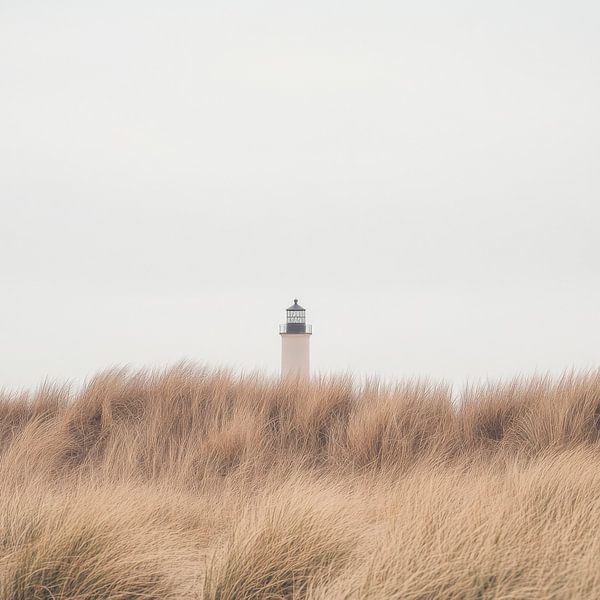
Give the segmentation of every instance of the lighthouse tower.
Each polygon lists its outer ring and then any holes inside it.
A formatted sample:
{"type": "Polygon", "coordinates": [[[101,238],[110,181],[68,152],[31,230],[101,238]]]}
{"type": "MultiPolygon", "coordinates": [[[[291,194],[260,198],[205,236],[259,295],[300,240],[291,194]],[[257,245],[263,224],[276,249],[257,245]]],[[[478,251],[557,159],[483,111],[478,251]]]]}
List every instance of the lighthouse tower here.
{"type": "Polygon", "coordinates": [[[305,309],[298,304],[298,300],[294,298],[294,304],[286,310],[287,316],[286,324],[280,325],[279,331],[282,341],[281,370],[282,378],[292,376],[309,378],[309,343],[312,332],[312,326],[306,324],[305,309]]]}

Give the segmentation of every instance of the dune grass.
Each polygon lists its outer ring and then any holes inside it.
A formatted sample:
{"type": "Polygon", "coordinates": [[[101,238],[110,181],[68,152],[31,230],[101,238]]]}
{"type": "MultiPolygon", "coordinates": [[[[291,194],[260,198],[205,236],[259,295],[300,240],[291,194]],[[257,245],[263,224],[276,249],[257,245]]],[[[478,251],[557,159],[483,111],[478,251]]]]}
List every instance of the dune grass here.
{"type": "Polygon", "coordinates": [[[0,395],[0,598],[63,600],[203,599],[212,600],[263,599],[462,599],[599,598],[600,590],[600,372],[566,375],[560,379],[538,378],[467,388],[457,401],[446,386],[415,382],[384,386],[371,381],[359,385],[346,378],[284,382],[181,365],[162,372],[106,371],[75,393],[64,386],[45,385],[30,393],[0,395]]]}

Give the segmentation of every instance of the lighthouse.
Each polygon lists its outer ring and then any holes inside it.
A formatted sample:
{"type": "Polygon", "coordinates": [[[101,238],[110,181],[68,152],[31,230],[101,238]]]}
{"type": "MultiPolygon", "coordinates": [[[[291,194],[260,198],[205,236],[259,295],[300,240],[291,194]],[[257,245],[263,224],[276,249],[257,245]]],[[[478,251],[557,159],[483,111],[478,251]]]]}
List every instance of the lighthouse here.
{"type": "Polygon", "coordinates": [[[312,333],[312,326],[306,324],[305,309],[298,304],[298,299],[294,299],[294,304],[286,310],[287,317],[285,324],[280,325],[279,331],[282,341],[281,368],[281,373],[282,379],[291,376],[309,378],[309,347],[310,337],[312,333]]]}

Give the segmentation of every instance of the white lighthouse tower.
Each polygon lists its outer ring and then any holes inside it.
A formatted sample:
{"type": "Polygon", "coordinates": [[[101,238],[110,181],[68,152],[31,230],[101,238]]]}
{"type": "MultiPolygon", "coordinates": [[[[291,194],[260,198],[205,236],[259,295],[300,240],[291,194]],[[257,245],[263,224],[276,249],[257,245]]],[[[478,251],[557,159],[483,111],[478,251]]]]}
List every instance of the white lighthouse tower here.
{"type": "Polygon", "coordinates": [[[279,331],[282,341],[281,370],[282,379],[291,376],[309,378],[309,368],[310,356],[309,347],[310,337],[312,333],[312,326],[306,324],[305,309],[298,304],[298,300],[294,298],[294,304],[286,310],[287,316],[286,324],[280,325],[279,331]]]}

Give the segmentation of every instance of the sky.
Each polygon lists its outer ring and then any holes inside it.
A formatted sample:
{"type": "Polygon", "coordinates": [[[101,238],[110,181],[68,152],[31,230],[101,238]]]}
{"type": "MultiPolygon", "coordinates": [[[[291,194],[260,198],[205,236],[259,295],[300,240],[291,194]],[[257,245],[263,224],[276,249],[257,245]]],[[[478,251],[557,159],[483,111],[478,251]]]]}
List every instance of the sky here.
{"type": "Polygon", "coordinates": [[[35,388],[42,380],[79,382],[110,366],[162,367],[186,360],[209,366],[277,374],[281,355],[278,328],[293,297],[299,298],[313,327],[311,363],[314,373],[350,373],[391,379],[426,378],[454,383],[600,367],[600,4],[591,0],[317,1],[232,0],[228,2],[129,0],[85,1],[0,0],[0,388],[35,388]]]}

